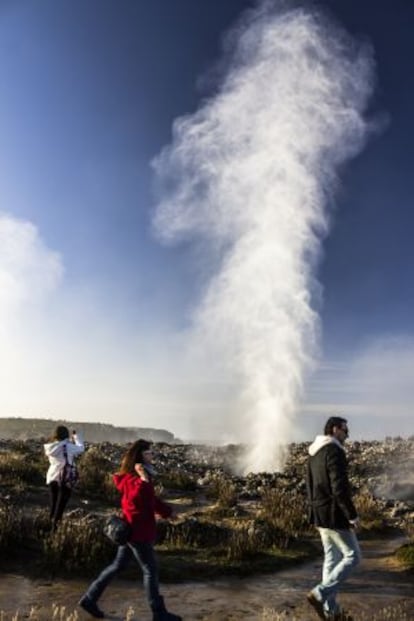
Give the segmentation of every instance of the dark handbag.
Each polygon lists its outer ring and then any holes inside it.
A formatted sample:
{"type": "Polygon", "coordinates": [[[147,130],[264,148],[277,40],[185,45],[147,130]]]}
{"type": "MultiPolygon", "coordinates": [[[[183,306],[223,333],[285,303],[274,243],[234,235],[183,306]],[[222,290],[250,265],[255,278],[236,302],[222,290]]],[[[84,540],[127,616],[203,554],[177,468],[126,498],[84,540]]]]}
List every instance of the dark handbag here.
{"type": "Polygon", "coordinates": [[[63,452],[65,460],[65,464],[62,469],[60,473],[59,484],[64,486],[70,489],[74,489],[78,485],[79,481],[79,474],[76,466],[74,463],[70,464],[68,460],[67,451],[66,446],[63,447],[63,452]]]}
{"type": "Polygon", "coordinates": [[[60,480],[60,484],[65,486],[70,489],[74,488],[78,485],[79,481],[79,476],[78,471],[75,465],[67,463],[64,467],[62,471],[60,480]]]}
{"type": "Polygon", "coordinates": [[[103,533],[115,544],[118,545],[125,545],[128,541],[132,533],[132,529],[129,523],[123,518],[118,515],[114,514],[107,519],[104,525],[103,533]]]}

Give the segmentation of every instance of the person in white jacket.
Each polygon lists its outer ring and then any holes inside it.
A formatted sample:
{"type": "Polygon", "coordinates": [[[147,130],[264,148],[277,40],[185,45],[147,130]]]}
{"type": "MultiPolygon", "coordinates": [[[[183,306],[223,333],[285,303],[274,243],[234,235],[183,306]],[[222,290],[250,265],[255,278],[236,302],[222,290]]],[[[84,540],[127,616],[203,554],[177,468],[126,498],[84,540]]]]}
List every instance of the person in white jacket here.
{"type": "Polygon", "coordinates": [[[80,435],[73,431],[71,438],[67,426],[58,425],[48,443],[44,444],[44,451],[49,460],[49,467],[46,476],[46,483],[50,489],[50,515],[53,531],[62,517],[64,511],[71,495],[71,489],[62,482],[62,474],[67,462],[72,465],[75,457],[84,451],[84,444],[80,435]]]}

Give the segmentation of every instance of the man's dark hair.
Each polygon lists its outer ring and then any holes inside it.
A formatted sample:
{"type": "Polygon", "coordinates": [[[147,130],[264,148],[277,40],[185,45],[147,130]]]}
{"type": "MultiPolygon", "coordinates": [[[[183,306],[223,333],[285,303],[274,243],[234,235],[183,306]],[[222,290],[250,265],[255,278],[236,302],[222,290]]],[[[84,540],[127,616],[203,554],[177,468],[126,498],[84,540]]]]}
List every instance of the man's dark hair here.
{"type": "Polygon", "coordinates": [[[335,427],[340,427],[345,424],[347,424],[347,420],[343,418],[338,416],[334,416],[329,418],[325,425],[324,432],[325,435],[332,435],[334,426],[335,427]]]}

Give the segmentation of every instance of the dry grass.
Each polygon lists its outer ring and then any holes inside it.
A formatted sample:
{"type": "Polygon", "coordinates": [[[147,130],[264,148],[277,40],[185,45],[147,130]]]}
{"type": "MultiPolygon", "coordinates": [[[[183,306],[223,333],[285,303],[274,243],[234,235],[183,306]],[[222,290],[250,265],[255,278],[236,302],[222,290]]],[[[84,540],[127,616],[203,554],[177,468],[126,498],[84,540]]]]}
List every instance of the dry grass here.
{"type": "Polygon", "coordinates": [[[295,491],[288,491],[278,488],[265,488],[262,493],[261,508],[259,512],[260,518],[272,527],[276,545],[282,549],[286,549],[292,540],[309,534],[309,525],[307,515],[307,507],[305,497],[295,491]]]}
{"type": "Polygon", "coordinates": [[[366,530],[380,530],[385,527],[383,505],[371,494],[367,488],[363,487],[359,491],[354,500],[358,515],[360,516],[362,528],[366,530]]]}
{"type": "Polygon", "coordinates": [[[406,569],[414,570],[414,540],[402,546],[397,550],[396,555],[397,559],[403,564],[406,569]]]}
{"type": "Polygon", "coordinates": [[[184,471],[178,470],[165,472],[160,474],[158,479],[159,483],[160,490],[161,492],[165,489],[173,490],[177,491],[177,490],[186,492],[190,491],[191,492],[197,490],[197,484],[194,477],[188,474],[184,471]]]}
{"type": "Polygon", "coordinates": [[[176,523],[166,522],[162,525],[164,529],[163,538],[158,540],[167,546],[171,546],[175,548],[185,548],[189,547],[202,548],[210,547],[215,548],[226,543],[229,537],[229,528],[206,521],[200,521],[196,519],[189,518],[176,523]]]}
{"type": "MultiPolygon", "coordinates": [[[[352,616],[352,621],[412,621],[412,617],[408,610],[405,602],[401,602],[394,605],[385,607],[379,610],[368,613],[356,613],[353,611],[350,615],[344,614],[344,621],[345,621],[352,616]]],[[[297,613],[293,613],[286,611],[277,611],[271,608],[264,608],[262,612],[261,621],[303,621],[303,614],[298,611],[297,613]]]]}
{"type": "Polygon", "coordinates": [[[43,562],[49,573],[62,575],[69,574],[91,575],[111,561],[115,552],[115,548],[103,534],[103,523],[101,519],[89,515],[78,519],[68,518],[63,520],[55,532],[50,532],[43,542],[43,562]]]}
{"type": "Polygon", "coordinates": [[[48,513],[44,510],[34,510],[29,514],[25,513],[19,508],[11,504],[4,504],[0,509],[0,555],[12,551],[32,550],[37,547],[40,547],[43,534],[49,523],[48,513]]]}
{"type": "Polygon", "coordinates": [[[15,492],[19,493],[28,485],[40,485],[44,483],[44,479],[45,465],[43,459],[39,459],[39,455],[23,450],[25,449],[17,443],[12,450],[6,453],[0,454],[0,479],[1,485],[11,489],[15,492]]]}
{"type": "MultiPolygon", "coordinates": [[[[50,610],[41,611],[38,607],[32,606],[31,610],[27,613],[21,612],[19,610],[9,615],[0,610],[0,621],[79,621],[79,615],[78,610],[68,611],[65,606],[60,606],[56,604],[52,604],[50,610]]],[[[135,614],[134,610],[130,605],[125,614],[124,621],[133,621],[135,614]]]]}
{"type": "Polygon", "coordinates": [[[212,501],[216,501],[215,505],[211,508],[210,513],[211,516],[217,519],[233,516],[234,515],[234,511],[238,504],[238,497],[236,488],[232,481],[224,477],[220,476],[211,482],[206,493],[207,497],[212,501]]]}
{"type": "MultiPolygon", "coordinates": [[[[0,610],[0,621],[79,621],[79,615],[77,610],[68,611],[65,606],[60,606],[53,603],[50,609],[42,612],[34,605],[28,614],[18,610],[14,613],[8,614],[0,610]]],[[[371,613],[352,614],[353,621],[412,621],[412,617],[410,616],[405,603],[402,602],[395,605],[385,607],[375,612],[371,613]]],[[[303,614],[284,611],[277,611],[272,608],[264,608],[260,616],[261,621],[303,621],[303,614]]],[[[124,621],[133,621],[135,614],[134,609],[130,606],[125,613],[124,621]]]]}
{"type": "Polygon", "coordinates": [[[105,455],[99,447],[91,447],[78,459],[78,467],[80,474],[79,493],[94,499],[98,499],[107,503],[115,503],[119,500],[119,495],[112,481],[112,474],[116,469],[116,465],[109,459],[105,455]]]}

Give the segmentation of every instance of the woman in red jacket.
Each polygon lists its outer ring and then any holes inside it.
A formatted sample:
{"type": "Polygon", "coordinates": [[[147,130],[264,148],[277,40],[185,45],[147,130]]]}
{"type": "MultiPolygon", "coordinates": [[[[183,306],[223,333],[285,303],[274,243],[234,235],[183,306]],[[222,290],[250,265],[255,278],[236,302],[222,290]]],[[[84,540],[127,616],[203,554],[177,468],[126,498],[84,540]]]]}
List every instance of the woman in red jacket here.
{"type": "Polygon", "coordinates": [[[163,599],[159,594],[158,579],[158,570],[153,547],[156,535],[156,526],[155,513],[164,518],[170,518],[174,519],[175,515],[170,507],[155,496],[152,480],[153,473],[151,444],[144,440],[138,440],[130,448],[122,459],[120,471],[113,476],[114,483],[122,495],[121,506],[124,518],[131,525],[132,533],[127,544],[118,547],[117,555],[112,563],[102,571],[98,577],[89,587],[79,602],[80,606],[95,618],[104,618],[104,612],[96,605],[99,598],[110,581],[134,558],[142,569],[145,592],[153,614],[153,621],[181,621],[181,617],[168,612],[165,607],[163,599]]]}

